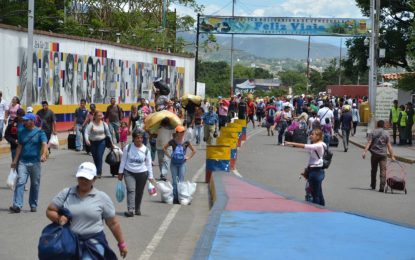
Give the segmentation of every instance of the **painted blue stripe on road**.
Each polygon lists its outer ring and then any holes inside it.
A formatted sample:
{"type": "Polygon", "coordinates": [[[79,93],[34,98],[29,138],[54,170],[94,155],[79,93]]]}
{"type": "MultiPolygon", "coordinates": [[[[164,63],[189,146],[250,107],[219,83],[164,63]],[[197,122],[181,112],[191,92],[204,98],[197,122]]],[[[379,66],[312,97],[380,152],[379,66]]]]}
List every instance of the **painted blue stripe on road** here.
{"type": "Polygon", "coordinates": [[[222,214],[210,254],[209,259],[281,259],[285,258],[292,259],[413,259],[415,255],[415,229],[410,228],[359,216],[340,212],[320,213],[277,213],[226,211],[222,214]]]}

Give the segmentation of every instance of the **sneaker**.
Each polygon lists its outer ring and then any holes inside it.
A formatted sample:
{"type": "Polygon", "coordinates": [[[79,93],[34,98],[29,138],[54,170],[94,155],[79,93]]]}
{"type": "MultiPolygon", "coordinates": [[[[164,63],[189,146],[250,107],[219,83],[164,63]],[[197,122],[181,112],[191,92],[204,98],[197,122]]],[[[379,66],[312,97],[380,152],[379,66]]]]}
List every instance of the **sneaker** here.
{"type": "Polygon", "coordinates": [[[384,188],[380,188],[379,191],[380,192],[384,192],[384,188]]]}
{"type": "Polygon", "coordinates": [[[31,207],[31,210],[29,211],[33,212],[37,212],[37,208],[35,207],[31,207]]]}
{"type": "Polygon", "coordinates": [[[134,213],[130,211],[126,211],[128,212],[124,212],[125,217],[134,217],[134,213]]]}
{"type": "Polygon", "coordinates": [[[167,181],[167,178],[164,176],[159,176],[161,177],[156,180],[163,181],[167,181]]]}
{"type": "Polygon", "coordinates": [[[141,211],[139,210],[135,210],[135,213],[133,214],[140,216],[141,216],[141,211]]]}
{"type": "Polygon", "coordinates": [[[20,213],[21,209],[17,207],[13,206],[12,205],[9,209],[10,213],[20,213]]]}

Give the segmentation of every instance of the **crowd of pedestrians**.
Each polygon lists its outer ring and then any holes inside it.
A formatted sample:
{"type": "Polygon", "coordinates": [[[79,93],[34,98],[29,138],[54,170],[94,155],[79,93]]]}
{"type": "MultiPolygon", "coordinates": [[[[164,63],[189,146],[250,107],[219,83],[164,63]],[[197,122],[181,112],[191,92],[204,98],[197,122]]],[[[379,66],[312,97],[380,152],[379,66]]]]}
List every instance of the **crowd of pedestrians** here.
{"type": "MultiPolygon", "coordinates": [[[[125,181],[127,192],[127,210],[124,215],[130,217],[141,215],[141,202],[147,181],[156,186],[156,180],[165,181],[170,178],[173,184],[174,203],[179,203],[177,185],[186,179],[186,162],[194,156],[196,152],[191,140],[187,138],[186,133],[189,128],[193,128],[195,144],[213,144],[221,128],[233,118],[245,119],[252,127],[266,127],[268,136],[272,137],[278,145],[292,146],[306,149],[310,155],[307,165],[307,174],[312,193],[312,202],[325,206],[322,185],[325,175],[323,164],[323,159],[325,152],[337,138],[338,132],[342,134],[344,152],[348,152],[350,135],[354,136],[360,120],[359,107],[365,98],[337,97],[322,95],[315,97],[298,96],[266,97],[255,97],[251,94],[244,96],[240,94],[226,98],[218,97],[214,104],[210,104],[206,99],[198,103],[190,100],[184,105],[177,99],[170,99],[158,80],[155,84],[155,93],[154,102],[144,99],[132,105],[130,111],[126,111],[112,98],[105,112],[97,110],[95,104],[89,104],[89,110],[85,99],[80,100],[79,106],[74,112],[73,129],[76,133],[75,150],[79,152],[83,151],[92,155],[93,163],[82,163],[76,173],[77,185],[63,190],[53,199],[47,210],[47,216],[51,221],[65,225],[69,217],[60,211],[65,208],[71,211],[73,232],[78,234],[83,244],[82,254],[86,256],[91,255],[90,246],[94,253],[102,256],[113,253],[108,247],[103,230],[103,221],[107,224],[118,242],[121,255],[127,255],[127,248],[115,212],[112,202],[106,194],[93,187],[94,182],[105,174],[103,170],[103,157],[106,148],[113,149],[119,146],[123,153],[117,173],[118,179],[125,181]],[[182,120],[183,124],[173,128],[168,117],[162,119],[156,132],[145,131],[147,116],[162,110],[170,111],[182,120]],[[159,175],[156,179],[152,170],[155,165],[159,166],[159,175]],[[88,242],[92,238],[99,242],[92,245],[88,242]],[[133,141],[128,141],[130,135],[133,141]]],[[[19,213],[23,206],[23,196],[26,184],[30,178],[29,206],[32,212],[37,212],[41,170],[41,162],[46,161],[48,154],[48,142],[57,131],[55,114],[49,107],[47,101],[42,101],[42,107],[35,115],[31,107],[23,110],[16,96],[8,106],[3,99],[0,91],[0,127],[6,126],[4,138],[10,143],[12,162],[11,167],[16,168],[18,176],[10,213],[19,213]]],[[[385,121],[378,121],[377,127],[369,137],[369,141],[362,156],[365,158],[367,151],[371,151],[371,188],[375,190],[377,169],[380,165],[380,182],[379,191],[384,191],[387,154],[394,155],[388,133],[384,129],[385,121]]],[[[393,143],[396,144],[396,137],[399,132],[399,145],[412,144],[412,126],[414,122],[414,112],[411,103],[401,107],[396,100],[390,111],[390,120],[393,130],[393,143]]]]}

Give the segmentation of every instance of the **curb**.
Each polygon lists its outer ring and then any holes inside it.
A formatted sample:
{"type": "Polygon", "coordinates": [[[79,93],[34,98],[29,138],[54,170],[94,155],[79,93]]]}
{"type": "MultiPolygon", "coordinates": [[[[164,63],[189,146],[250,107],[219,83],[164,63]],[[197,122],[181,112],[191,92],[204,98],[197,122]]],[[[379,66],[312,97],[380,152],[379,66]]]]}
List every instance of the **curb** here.
{"type": "MultiPolygon", "coordinates": [[[[395,158],[399,161],[410,164],[414,164],[415,162],[415,160],[409,159],[401,156],[395,155],[395,158]]],[[[365,148],[365,145],[361,145],[363,144],[357,142],[350,139],[349,138],[349,143],[351,143],[363,149],[365,148]]],[[[343,138],[343,137],[340,133],[339,136],[343,138]]],[[[389,154],[388,157],[390,158],[389,154]]]]}

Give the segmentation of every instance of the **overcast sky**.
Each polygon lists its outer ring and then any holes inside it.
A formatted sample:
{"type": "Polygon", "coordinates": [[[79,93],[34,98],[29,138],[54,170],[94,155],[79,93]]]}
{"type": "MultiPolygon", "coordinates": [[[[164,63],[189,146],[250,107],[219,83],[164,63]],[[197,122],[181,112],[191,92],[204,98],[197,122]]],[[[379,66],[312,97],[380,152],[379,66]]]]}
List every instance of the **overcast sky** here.
{"type": "MultiPolygon", "coordinates": [[[[311,17],[362,18],[363,16],[360,10],[356,5],[354,0],[235,0],[235,16],[259,16],[284,17],[288,16],[297,17],[311,17]]],[[[196,0],[197,3],[205,6],[203,13],[205,15],[219,15],[223,16],[228,15],[232,15],[232,0],[196,0]]],[[[177,12],[181,15],[190,15],[196,17],[196,15],[192,9],[177,5],[173,5],[172,8],[176,8],[177,12]]],[[[340,40],[339,38],[329,37],[313,37],[313,41],[324,42],[337,45],[340,40]]]]}

